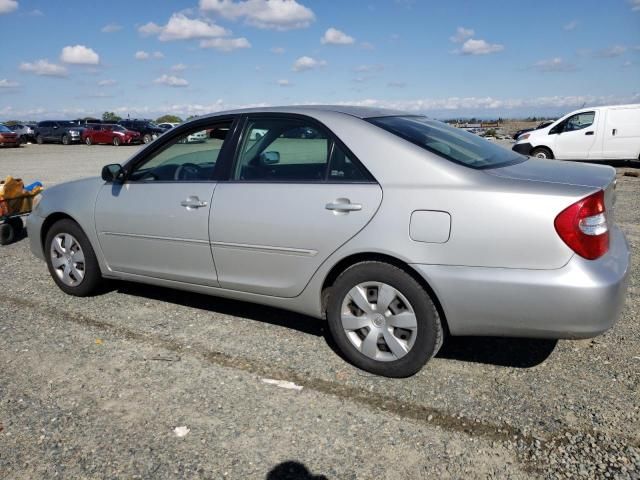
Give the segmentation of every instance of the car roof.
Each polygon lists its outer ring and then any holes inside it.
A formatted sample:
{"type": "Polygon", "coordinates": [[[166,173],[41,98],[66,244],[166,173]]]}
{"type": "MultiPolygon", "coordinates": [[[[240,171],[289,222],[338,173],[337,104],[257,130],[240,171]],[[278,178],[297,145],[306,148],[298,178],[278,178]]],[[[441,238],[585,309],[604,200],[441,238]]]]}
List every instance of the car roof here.
{"type": "Polygon", "coordinates": [[[299,114],[312,116],[317,112],[331,112],[344,114],[363,119],[368,118],[405,115],[414,115],[405,111],[388,109],[373,107],[345,105],[294,105],[290,106],[259,107],[238,109],[216,112],[202,117],[210,117],[232,114],[259,113],[282,113],[299,114]]]}

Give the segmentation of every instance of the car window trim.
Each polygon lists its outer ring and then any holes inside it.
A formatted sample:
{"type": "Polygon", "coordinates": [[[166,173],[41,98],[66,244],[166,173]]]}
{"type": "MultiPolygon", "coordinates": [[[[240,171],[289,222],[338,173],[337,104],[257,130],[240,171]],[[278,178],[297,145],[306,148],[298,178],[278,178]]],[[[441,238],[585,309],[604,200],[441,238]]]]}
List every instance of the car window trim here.
{"type": "Polygon", "coordinates": [[[230,163],[220,167],[222,175],[219,182],[238,184],[300,184],[304,185],[311,184],[379,184],[375,178],[358,158],[340,139],[333,131],[320,121],[307,115],[294,113],[264,112],[241,114],[241,119],[238,123],[234,145],[235,149],[231,157],[224,159],[230,163]],[[237,180],[232,178],[235,168],[240,157],[242,143],[250,118],[271,119],[292,119],[305,122],[309,122],[323,131],[330,143],[326,171],[323,179],[299,180],[237,180]],[[328,179],[333,156],[334,144],[344,151],[368,179],[362,180],[334,180],[328,179]]]}
{"type": "Polygon", "coordinates": [[[232,153],[232,143],[239,117],[238,115],[230,115],[211,118],[208,117],[181,125],[166,132],[147,147],[135,155],[122,166],[125,174],[123,183],[139,184],[188,183],[214,183],[218,182],[218,175],[219,165],[224,158],[232,153]],[[228,122],[231,121],[230,133],[231,137],[227,139],[226,137],[210,178],[205,180],[157,181],[136,181],[129,178],[134,169],[139,165],[172,146],[174,139],[183,135],[187,132],[198,131],[207,126],[228,122]]]}

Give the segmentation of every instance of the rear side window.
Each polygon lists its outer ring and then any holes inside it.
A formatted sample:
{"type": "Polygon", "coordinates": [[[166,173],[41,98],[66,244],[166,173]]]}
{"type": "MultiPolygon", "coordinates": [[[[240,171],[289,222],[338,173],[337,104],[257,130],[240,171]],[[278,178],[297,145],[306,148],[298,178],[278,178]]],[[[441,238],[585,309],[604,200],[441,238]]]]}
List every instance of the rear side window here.
{"type": "Polygon", "coordinates": [[[525,161],[526,157],[488,141],[474,134],[468,132],[422,116],[394,116],[388,117],[369,118],[367,121],[424,149],[453,162],[475,169],[495,168],[525,161]]]}

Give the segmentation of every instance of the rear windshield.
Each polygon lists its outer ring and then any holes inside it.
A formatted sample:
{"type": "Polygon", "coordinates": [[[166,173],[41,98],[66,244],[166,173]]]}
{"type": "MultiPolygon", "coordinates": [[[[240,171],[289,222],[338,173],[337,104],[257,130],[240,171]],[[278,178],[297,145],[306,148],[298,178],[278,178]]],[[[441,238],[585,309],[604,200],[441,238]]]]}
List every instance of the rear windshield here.
{"type": "Polygon", "coordinates": [[[495,168],[525,161],[526,157],[464,130],[448,126],[447,124],[420,116],[395,116],[389,117],[368,118],[367,121],[418,146],[458,164],[477,169],[495,168]]]}

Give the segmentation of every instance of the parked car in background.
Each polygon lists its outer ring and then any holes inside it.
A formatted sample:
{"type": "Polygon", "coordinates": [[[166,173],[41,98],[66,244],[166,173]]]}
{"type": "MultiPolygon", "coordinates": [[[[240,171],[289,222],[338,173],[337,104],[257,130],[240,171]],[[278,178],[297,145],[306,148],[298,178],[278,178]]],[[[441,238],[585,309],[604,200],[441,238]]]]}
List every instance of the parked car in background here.
{"type": "Polygon", "coordinates": [[[102,120],[98,119],[90,118],[85,118],[83,119],[77,119],[73,121],[73,122],[82,127],[84,127],[88,125],[103,124],[102,120]]]}
{"type": "Polygon", "coordinates": [[[35,131],[34,129],[35,125],[23,124],[14,124],[7,127],[17,134],[20,142],[22,144],[35,141],[35,131]]]}
{"type": "Polygon", "coordinates": [[[517,131],[513,134],[512,138],[516,140],[518,139],[518,137],[524,133],[544,128],[550,125],[556,121],[557,120],[547,120],[540,123],[535,127],[523,129],[517,131]]]}
{"type": "Polygon", "coordinates": [[[525,155],[541,158],[568,160],[640,160],[640,103],[630,105],[606,106],[580,109],[570,113],[547,127],[522,134],[514,145],[513,150],[525,155]]]}
{"type": "Polygon", "coordinates": [[[86,145],[99,144],[111,144],[115,146],[134,144],[138,144],[142,142],[140,133],[127,129],[121,125],[115,124],[93,124],[86,127],[82,134],[82,139],[86,145]]]}
{"type": "Polygon", "coordinates": [[[81,135],[83,130],[83,128],[77,125],[75,122],[66,120],[48,120],[46,121],[39,122],[35,130],[36,143],[40,144],[54,142],[58,142],[67,145],[74,143],[78,143],[82,141],[81,135]]]}
{"type": "Polygon", "coordinates": [[[3,146],[20,147],[20,141],[18,135],[6,126],[0,123],[0,145],[3,146]]]}
{"type": "Polygon", "coordinates": [[[67,294],[86,297],[96,291],[104,277],[188,290],[288,309],[326,320],[336,346],[346,358],[364,370],[391,377],[411,376],[439,351],[446,331],[452,335],[485,335],[557,338],[596,337],[615,323],[625,302],[630,259],[627,241],[611,215],[614,207],[616,170],[608,166],[530,159],[477,136],[415,114],[368,108],[328,106],[295,106],[228,111],[184,123],[137,153],[124,164],[105,165],[101,176],[49,187],[27,221],[32,252],[46,262],[53,281],[67,294]],[[207,142],[195,148],[182,142],[184,137],[208,130],[207,142]]]}
{"type": "Polygon", "coordinates": [[[161,128],[151,120],[145,119],[128,119],[117,122],[127,129],[140,133],[143,143],[147,144],[168,130],[167,129],[161,128]]]}
{"type": "Polygon", "coordinates": [[[159,129],[160,128],[162,128],[167,130],[175,127],[181,124],[177,123],[165,122],[158,124],[159,129]]]}

